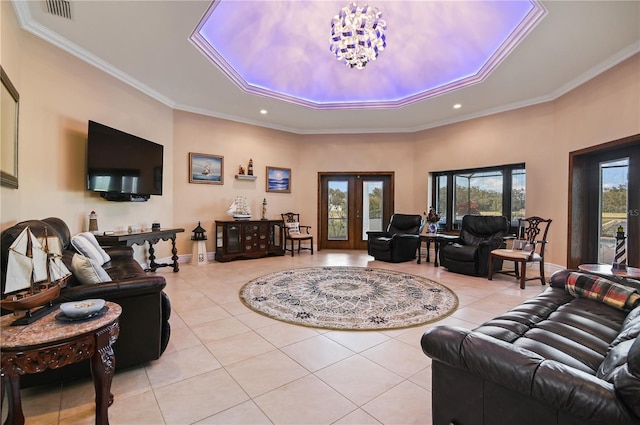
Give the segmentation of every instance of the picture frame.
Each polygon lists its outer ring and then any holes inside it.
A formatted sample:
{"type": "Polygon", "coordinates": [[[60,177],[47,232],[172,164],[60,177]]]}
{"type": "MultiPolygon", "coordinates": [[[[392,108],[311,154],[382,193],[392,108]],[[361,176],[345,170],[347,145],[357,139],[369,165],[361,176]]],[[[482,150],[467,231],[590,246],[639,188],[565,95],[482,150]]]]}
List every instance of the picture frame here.
{"type": "Polygon", "coordinates": [[[189,183],[208,184],[213,184],[220,185],[224,184],[224,156],[189,152],[189,183]]]}
{"type": "Polygon", "coordinates": [[[0,185],[17,189],[18,187],[18,133],[19,111],[19,94],[17,90],[10,80],[3,67],[0,65],[0,78],[1,82],[0,93],[0,121],[2,124],[0,127],[0,148],[1,152],[0,157],[0,185]]]}
{"type": "Polygon", "coordinates": [[[291,168],[285,168],[266,166],[266,192],[291,193],[291,168]]]}

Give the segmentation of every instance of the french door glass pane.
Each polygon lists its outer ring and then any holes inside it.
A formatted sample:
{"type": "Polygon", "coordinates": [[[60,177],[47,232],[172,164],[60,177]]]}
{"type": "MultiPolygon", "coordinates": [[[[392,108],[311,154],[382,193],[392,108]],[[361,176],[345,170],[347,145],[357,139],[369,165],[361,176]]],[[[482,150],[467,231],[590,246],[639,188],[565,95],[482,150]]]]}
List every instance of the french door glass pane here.
{"type": "Polygon", "coordinates": [[[503,176],[502,170],[485,172],[458,174],[454,175],[455,183],[454,199],[455,213],[455,222],[461,221],[463,216],[468,214],[479,215],[503,215],[502,208],[503,176]]]}
{"type": "Polygon", "coordinates": [[[525,218],[526,182],[526,173],[525,169],[514,169],[512,173],[511,209],[511,222],[517,224],[517,219],[525,218]]]}
{"type": "Polygon", "coordinates": [[[615,252],[615,235],[619,226],[622,226],[627,235],[628,187],[628,180],[629,158],[624,158],[619,160],[609,161],[600,163],[600,183],[599,188],[600,198],[598,250],[598,263],[612,264],[615,252]]]}
{"type": "Polygon", "coordinates": [[[348,240],[348,181],[329,181],[328,184],[329,193],[327,217],[328,229],[328,240],[348,240]]]}
{"type": "Polygon", "coordinates": [[[362,239],[367,240],[368,236],[366,231],[382,231],[383,221],[383,212],[382,208],[383,204],[383,181],[363,181],[363,201],[362,209],[363,213],[362,226],[362,239]]]}

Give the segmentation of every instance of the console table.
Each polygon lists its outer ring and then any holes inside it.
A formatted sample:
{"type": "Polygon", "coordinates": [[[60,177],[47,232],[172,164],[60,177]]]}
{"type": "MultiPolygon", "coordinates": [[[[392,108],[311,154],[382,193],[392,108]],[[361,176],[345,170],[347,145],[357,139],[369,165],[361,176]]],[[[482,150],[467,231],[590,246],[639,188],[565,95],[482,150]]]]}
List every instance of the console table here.
{"type": "Polygon", "coordinates": [[[224,262],[239,259],[246,259],[259,258],[267,256],[282,256],[285,254],[284,247],[284,222],[281,220],[248,220],[240,221],[230,220],[228,221],[216,221],[216,249],[215,258],[217,261],[224,262]]]}
{"type": "Polygon", "coordinates": [[[37,321],[25,326],[9,326],[15,317],[7,314],[0,319],[2,336],[0,344],[1,351],[0,370],[0,397],[4,396],[5,386],[7,391],[8,415],[4,425],[22,425],[25,421],[20,395],[20,376],[62,367],[84,360],[89,359],[94,382],[96,410],[95,425],[109,425],[107,408],[113,403],[114,397],[110,391],[115,367],[115,359],[112,347],[118,337],[119,329],[118,319],[122,310],[118,303],[106,302],[108,310],[104,315],[81,321],[61,323],[54,317],[60,312],[59,308],[37,321]]]}
{"type": "Polygon", "coordinates": [[[131,246],[135,244],[142,245],[147,241],[149,244],[149,267],[146,271],[151,271],[155,272],[157,268],[162,267],[172,266],[174,272],[179,272],[178,259],[176,245],[176,234],[185,231],[181,228],[173,229],[148,230],[133,232],[118,232],[108,235],[96,235],[96,238],[101,245],[108,246],[124,245],[131,246]],[[172,258],[173,262],[171,264],[155,262],[155,251],[153,245],[161,240],[172,240],[172,258]]]}

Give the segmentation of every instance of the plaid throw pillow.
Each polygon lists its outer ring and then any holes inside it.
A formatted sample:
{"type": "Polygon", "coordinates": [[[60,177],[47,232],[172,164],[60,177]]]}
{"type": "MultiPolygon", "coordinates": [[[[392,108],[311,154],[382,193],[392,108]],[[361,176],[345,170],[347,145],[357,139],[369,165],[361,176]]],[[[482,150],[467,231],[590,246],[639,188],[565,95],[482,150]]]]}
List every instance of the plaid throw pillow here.
{"type": "Polygon", "coordinates": [[[569,293],[575,297],[581,297],[595,300],[610,306],[621,310],[634,308],[640,301],[640,295],[636,289],[611,281],[603,277],[595,275],[576,272],[571,272],[567,278],[565,287],[569,293]]]}

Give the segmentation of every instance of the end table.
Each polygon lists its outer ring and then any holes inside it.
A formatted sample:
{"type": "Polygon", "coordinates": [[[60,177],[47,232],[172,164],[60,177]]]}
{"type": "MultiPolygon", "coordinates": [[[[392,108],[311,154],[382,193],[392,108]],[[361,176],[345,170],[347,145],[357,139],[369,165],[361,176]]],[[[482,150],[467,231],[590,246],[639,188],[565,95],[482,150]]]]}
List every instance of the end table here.
{"type": "Polygon", "coordinates": [[[0,319],[1,338],[0,345],[1,352],[0,369],[0,397],[4,396],[5,386],[8,398],[8,416],[4,425],[23,425],[25,420],[20,400],[20,375],[36,373],[49,368],[55,369],[90,358],[95,391],[96,414],[95,421],[96,425],[109,425],[107,408],[113,403],[113,395],[110,391],[115,367],[115,359],[112,347],[118,337],[119,329],[118,319],[122,311],[118,303],[106,302],[108,309],[104,315],[80,321],[68,322],[60,322],[55,317],[61,310],[57,309],[41,319],[26,326],[9,326],[16,317],[7,314],[0,319]]]}

